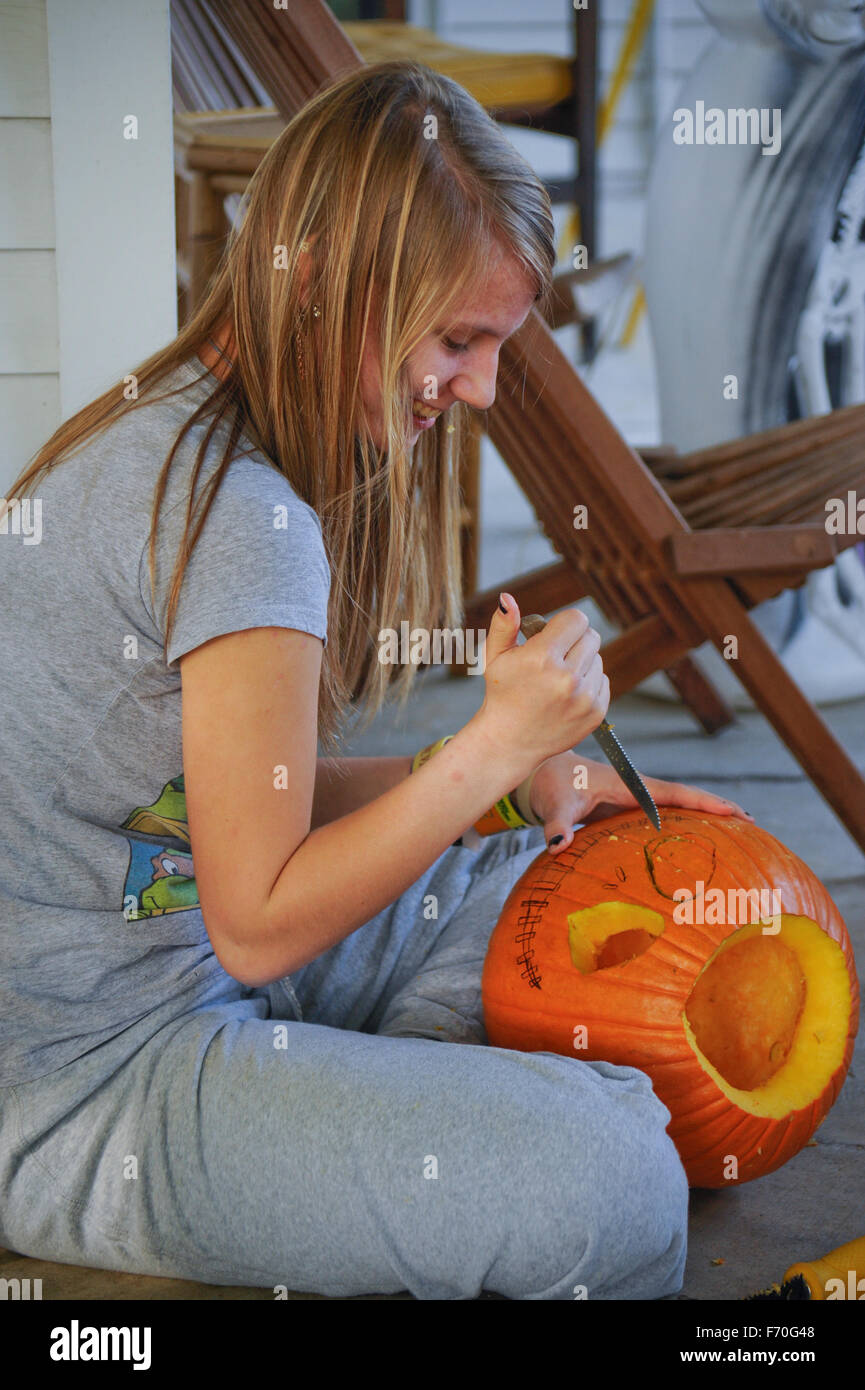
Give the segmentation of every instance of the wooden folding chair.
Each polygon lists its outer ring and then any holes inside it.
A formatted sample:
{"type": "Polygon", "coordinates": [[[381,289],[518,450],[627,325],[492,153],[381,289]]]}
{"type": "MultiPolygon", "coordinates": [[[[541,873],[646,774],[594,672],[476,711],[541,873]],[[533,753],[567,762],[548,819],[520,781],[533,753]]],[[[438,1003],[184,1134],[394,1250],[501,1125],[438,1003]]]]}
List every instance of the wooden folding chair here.
{"type": "MultiPolygon", "coordinates": [[[[687,506],[704,513],[709,498],[715,525],[694,530],[647,463],[625,442],[581,381],[536,312],[503,349],[497,401],[488,414],[489,435],[526,493],[562,562],[506,584],[524,610],[548,612],[589,594],[624,631],[602,651],[614,696],[623,694],[655,670],[671,667],[708,639],[723,653],[737,650],[731,668],[860,846],[865,850],[865,780],[809,700],[804,696],[750,618],[747,608],[803,581],[810,571],[831,564],[837,553],[860,539],[854,534],[831,536],[825,526],[825,500],[865,483],[865,406],[853,406],[678,459],[670,452],[658,451],[651,463],[661,475],[679,472],[694,489],[687,506]],[[587,507],[587,529],[574,529],[574,507],[587,507]]],[[[465,625],[485,625],[496,600],[493,591],[475,596],[466,607],[465,625]]]]}
{"type": "MultiPolygon", "coordinates": [[[[671,451],[647,451],[646,462],[623,439],[565,358],[540,315],[533,310],[522,329],[503,347],[497,401],[487,414],[488,434],[528,497],[562,561],[506,583],[523,609],[545,613],[589,595],[623,631],[602,652],[614,696],[622,694],[658,669],[668,670],[711,727],[714,692],[687,654],[708,639],[722,652],[738,651],[730,667],[859,845],[865,850],[865,780],[809,700],[803,695],[747,613],[750,606],[801,582],[859,537],[830,535],[820,519],[825,499],[865,482],[865,407],[855,406],[680,458],[671,451]],[[586,529],[574,527],[575,507],[587,508],[586,529]]],[[[274,10],[267,1],[210,0],[212,6],[264,81],[280,111],[290,117],[327,80],[363,61],[321,0],[295,0],[289,12],[274,10]]],[[[485,628],[496,599],[493,592],[474,595],[466,605],[465,625],[485,628]]],[[[716,724],[728,721],[729,711],[715,705],[716,724]]]]}

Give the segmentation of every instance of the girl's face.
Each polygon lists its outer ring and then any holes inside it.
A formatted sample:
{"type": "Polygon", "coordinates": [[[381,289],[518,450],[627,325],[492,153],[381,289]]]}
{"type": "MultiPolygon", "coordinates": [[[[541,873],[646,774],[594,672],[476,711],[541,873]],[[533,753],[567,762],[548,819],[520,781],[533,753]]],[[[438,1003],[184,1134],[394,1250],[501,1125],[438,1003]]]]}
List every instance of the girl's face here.
{"type": "MultiPolygon", "coordinates": [[[[475,410],[486,410],[494,403],[499,353],[503,342],[521,327],[534,303],[534,284],[515,258],[503,252],[483,277],[435,330],[422,340],[407,362],[414,402],[409,443],[413,446],[424,429],[430,429],[440,414],[459,400],[475,410]]],[[[374,442],[379,449],[384,447],[379,351],[375,330],[368,334],[361,362],[360,390],[371,424],[374,442]]]]}

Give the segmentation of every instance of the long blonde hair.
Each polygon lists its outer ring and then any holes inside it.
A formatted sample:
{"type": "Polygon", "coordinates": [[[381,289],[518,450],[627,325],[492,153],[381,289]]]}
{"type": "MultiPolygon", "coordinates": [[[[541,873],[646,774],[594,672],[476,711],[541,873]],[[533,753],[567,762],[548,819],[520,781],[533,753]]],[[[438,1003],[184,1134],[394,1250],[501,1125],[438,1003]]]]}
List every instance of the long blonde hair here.
{"type": "Polygon", "coordinates": [[[332,576],[318,709],[319,735],[328,751],[339,746],[339,726],[353,698],[365,708],[366,726],[392,686],[404,702],[418,668],[411,662],[395,669],[377,661],[376,636],[385,627],[455,628],[462,619],[458,463],[469,414],[460,402],[409,448],[411,389],[405,362],[424,336],[441,328],[451,308],[488,270],[494,247],[515,257],[537,288],[536,300],[548,305],[555,257],[551,209],[544,186],[479,104],[456,83],[413,61],[389,61],[353,70],[319,92],[279,134],[252,178],[209,291],[175,339],[135,368],[138,398],[130,402],[116,385],[61,425],[12,487],[19,494],[68,454],[123,413],[158,400],[153,388],[192,356],[226,319],[232,325],[234,344],[231,370],[184,425],[160,471],[154,495],[149,555],[153,589],[158,517],[174,455],[191,424],[213,415],[195,459],[183,536],[171,580],[166,615],[168,644],[185,567],[242,433],[260,448],[319,517],[332,576]],[[380,452],[373,447],[359,386],[362,349],[368,325],[374,330],[373,292],[380,306],[379,347],[384,438],[380,452]],[[226,415],[231,428],[222,461],[192,508],[196,482],[214,431],[226,415]],[[312,268],[306,286],[295,272],[306,239],[312,268]],[[317,320],[306,311],[313,302],[321,308],[317,320]]]}

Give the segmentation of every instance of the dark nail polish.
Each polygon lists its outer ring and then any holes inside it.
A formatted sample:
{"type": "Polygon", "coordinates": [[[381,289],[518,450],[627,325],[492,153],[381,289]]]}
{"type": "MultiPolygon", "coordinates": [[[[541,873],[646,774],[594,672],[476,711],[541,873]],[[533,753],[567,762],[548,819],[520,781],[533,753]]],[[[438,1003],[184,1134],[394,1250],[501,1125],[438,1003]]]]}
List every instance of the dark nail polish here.
{"type": "Polygon", "coordinates": [[[505,614],[507,614],[507,608],[502,601],[501,595],[500,594],[498,606],[500,610],[505,614]]]}
{"type": "Polygon", "coordinates": [[[551,838],[549,842],[548,842],[550,846],[555,845],[561,842],[564,838],[564,836],[560,834],[551,838]]]}

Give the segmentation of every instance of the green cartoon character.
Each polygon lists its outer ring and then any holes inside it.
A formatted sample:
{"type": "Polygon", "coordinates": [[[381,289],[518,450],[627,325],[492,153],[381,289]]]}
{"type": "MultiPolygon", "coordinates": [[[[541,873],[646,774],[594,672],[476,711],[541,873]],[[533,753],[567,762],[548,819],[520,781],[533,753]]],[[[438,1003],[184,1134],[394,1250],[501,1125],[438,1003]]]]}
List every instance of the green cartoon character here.
{"type": "Polygon", "coordinates": [[[186,810],[184,779],[180,776],[166,783],[156,801],[150,806],[136,807],[121,827],[147,839],[127,838],[131,856],[124,889],[124,916],[130,921],[200,907],[192,857],[188,852],[190,841],[186,810]],[[160,844],[153,854],[155,836],[165,836],[181,843],[187,852],[160,844]]]}

